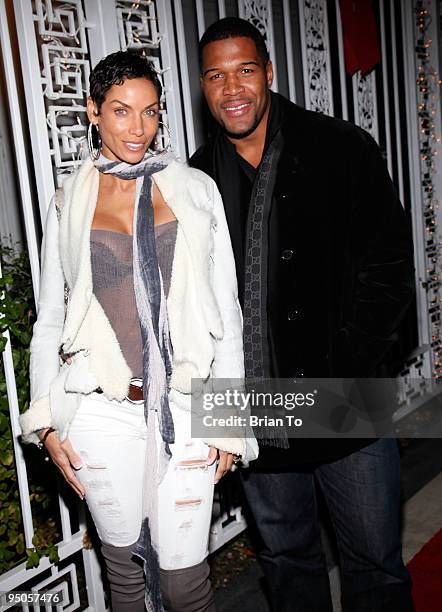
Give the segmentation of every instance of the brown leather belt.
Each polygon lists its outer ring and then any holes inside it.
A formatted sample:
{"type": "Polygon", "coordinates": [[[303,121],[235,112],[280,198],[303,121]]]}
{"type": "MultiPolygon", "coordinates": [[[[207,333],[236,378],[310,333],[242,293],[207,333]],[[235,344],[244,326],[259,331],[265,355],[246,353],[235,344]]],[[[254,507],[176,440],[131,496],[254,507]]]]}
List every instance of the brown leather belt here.
{"type": "Polygon", "coordinates": [[[144,399],[143,394],[143,387],[141,386],[135,385],[131,383],[129,386],[128,393],[126,397],[131,401],[141,401],[144,399]]]}
{"type": "MultiPolygon", "coordinates": [[[[134,402],[141,402],[144,398],[142,385],[137,385],[130,383],[129,387],[128,392],[125,399],[134,402]]],[[[95,392],[100,394],[103,393],[101,388],[96,388],[95,392]]]]}

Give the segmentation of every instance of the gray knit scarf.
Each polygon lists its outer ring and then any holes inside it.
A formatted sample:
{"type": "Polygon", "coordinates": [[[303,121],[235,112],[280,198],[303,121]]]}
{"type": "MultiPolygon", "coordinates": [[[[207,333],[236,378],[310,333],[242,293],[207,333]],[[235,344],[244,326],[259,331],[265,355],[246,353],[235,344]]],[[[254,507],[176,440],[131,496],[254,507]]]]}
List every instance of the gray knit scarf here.
{"type": "Polygon", "coordinates": [[[158,509],[157,498],[158,486],[166,467],[167,459],[170,455],[169,445],[174,443],[174,426],[168,399],[168,381],[171,374],[170,344],[166,310],[166,303],[156,254],[154,230],[154,218],[151,194],[152,182],[152,175],[166,167],[175,157],[169,153],[162,153],[157,155],[148,154],[137,164],[132,165],[124,162],[110,161],[102,155],[95,163],[96,169],[105,174],[111,174],[123,180],[136,179],[136,198],[134,215],[133,265],[134,286],[143,346],[143,377],[144,411],[148,432],[148,449],[145,470],[145,489],[143,497],[143,520],[139,538],[133,552],[143,559],[146,578],[146,605],[148,612],[163,612],[161,596],[158,551],[158,509]],[[156,448],[155,421],[156,416],[164,448],[158,453],[156,448]]]}

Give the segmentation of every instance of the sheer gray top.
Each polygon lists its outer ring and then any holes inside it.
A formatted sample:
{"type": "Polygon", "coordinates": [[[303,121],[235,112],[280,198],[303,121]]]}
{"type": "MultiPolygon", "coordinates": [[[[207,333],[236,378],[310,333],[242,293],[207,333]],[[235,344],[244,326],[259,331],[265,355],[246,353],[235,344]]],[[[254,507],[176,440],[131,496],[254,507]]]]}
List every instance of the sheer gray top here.
{"type": "MultiPolygon", "coordinates": [[[[126,234],[107,230],[91,229],[91,259],[93,283],[93,291],[108,318],[117,337],[122,352],[132,372],[134,377],[142,378],[142,349],[141,334],[136,304],[133,280],[133,236],[126,234]]],[[[178,223],[174,220],[155,227],[156,250],[166,298],[169,292],[178,223]]]]}

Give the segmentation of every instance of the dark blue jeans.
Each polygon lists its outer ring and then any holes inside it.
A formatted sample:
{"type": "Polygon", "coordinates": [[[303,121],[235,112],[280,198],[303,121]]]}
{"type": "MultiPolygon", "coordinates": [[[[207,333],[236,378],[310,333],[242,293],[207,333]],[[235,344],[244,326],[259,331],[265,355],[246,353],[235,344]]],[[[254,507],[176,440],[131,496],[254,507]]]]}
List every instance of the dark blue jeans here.
{"type": "Polygon", "coordinates": [[[340,561],[343,612],[408,612],[413,610],[410,576],[402,560],[400,537],[400,465],[396,439],[382,439],[336,462],[321,465],[312,471],[270,473],[262,471],[244,471],[242,480],[247,499],[263,542],[259,557],[264,572],[269,582],[273,609],[277,612],[332,612],[332,607],[327,569],[321,545],[315,496],[315,479],[322,490],[336,535],[340,561]]]}

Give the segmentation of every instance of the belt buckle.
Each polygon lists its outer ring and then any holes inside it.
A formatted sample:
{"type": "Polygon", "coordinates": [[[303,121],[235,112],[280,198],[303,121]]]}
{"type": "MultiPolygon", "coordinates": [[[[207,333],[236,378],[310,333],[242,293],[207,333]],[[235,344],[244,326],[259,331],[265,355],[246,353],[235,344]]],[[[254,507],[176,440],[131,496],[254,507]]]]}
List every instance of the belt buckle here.
{"type": "MultiPolygon", "coordinates": [[[[135,386],[141,388],[143,387],[143,379],[139,378],[132,378],[130,382],[130,385],[135,386]]],[[[144,399],[138,400],[134,400],[130,399],[128,395],[126,395],[125,399],[131,403],[134,404],[140,404],[144,402],[144,399]]]]}

